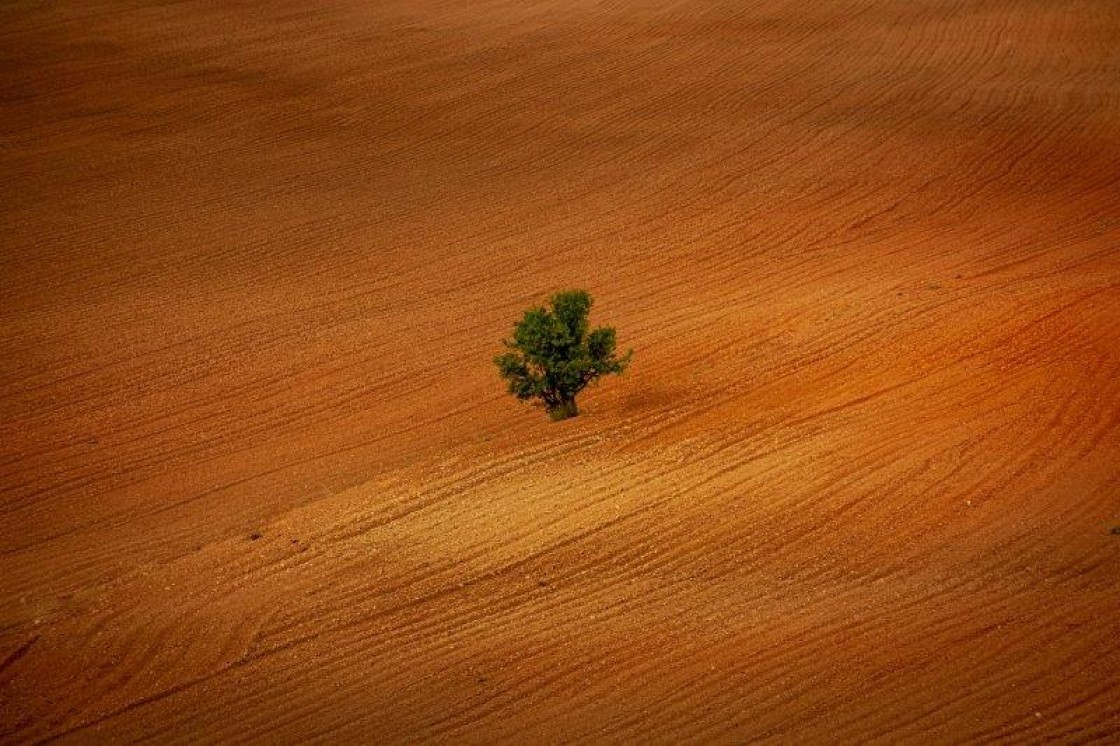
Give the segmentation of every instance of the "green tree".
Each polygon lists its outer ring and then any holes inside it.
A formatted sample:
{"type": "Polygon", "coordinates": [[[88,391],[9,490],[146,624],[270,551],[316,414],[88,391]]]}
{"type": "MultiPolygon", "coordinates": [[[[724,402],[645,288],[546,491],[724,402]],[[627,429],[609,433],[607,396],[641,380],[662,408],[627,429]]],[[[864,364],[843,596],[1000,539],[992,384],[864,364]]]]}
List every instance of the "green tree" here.
{"type": "Polygon", "coordinates": [[[522,401],[540,399],[552,420],[561,420],[578,415],[575,396],[589,384],[605,375],[622,373],[629,363],[633,350],[620,357],[616,355],[616,333],[613,327],[602,327],[588,331],[588,316],[593,300],[585,290],[558,292],[550,300],[550,308],[538,307],[526,311],[521,321],[515,324],[513,338],[502,341],[508,351],[493,359],[501,375],[508,383],[509,392],[522,401]]]}

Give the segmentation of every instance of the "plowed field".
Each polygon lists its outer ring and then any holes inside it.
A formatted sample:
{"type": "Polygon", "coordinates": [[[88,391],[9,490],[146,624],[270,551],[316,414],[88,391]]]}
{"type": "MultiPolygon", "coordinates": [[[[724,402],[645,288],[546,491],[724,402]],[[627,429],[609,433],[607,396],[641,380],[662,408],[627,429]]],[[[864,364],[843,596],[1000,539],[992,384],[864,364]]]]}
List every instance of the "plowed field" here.
{"type": "Polygon", "coordinates": [[[17,2],[0,8],[0,741],[321,742],[1004,742],[1120,739],[1120,4],[1112,0],[664,0],[256,0],[17,2]],[[612,324],[635,358],[628,372],[582,394],[580,417],[557,424],[507,395],[491,361],[522,310],[572,286],[594,294],[593,323],[612,324]]]}

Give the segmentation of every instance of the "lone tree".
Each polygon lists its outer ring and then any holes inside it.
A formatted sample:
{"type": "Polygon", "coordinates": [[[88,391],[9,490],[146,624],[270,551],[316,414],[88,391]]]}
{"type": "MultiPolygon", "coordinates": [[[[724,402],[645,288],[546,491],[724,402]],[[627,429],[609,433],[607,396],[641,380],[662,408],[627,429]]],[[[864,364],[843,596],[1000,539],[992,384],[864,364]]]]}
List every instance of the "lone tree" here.
{"type": "Polygon", "coordinates": [[[605,375],[622,373],[628,366],[633,350],[620,357],[616,356],[616,333],[613,327],[601,327],[588,332],[588,315],[592,302],[590,295],[582,289],[557,293],[551,297],[550,309],[539,307],[526,311],[521,321],[516,323],[513,338],[502,341],[509,351],[494,358],[502,377],[508,381],[509,392],[521,400],[541,399],[552,420],[561,420],[578,415],[575,396],[589,384],[605,375]]]}

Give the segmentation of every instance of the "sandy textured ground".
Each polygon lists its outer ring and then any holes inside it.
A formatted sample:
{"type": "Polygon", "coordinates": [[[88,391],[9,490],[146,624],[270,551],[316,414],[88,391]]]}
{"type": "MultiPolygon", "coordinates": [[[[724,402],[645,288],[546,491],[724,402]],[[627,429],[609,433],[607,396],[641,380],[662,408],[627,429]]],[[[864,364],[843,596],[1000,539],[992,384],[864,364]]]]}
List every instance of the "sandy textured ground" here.
{"type": "Polygon", "coordinates": [[[1120,738],[1120,353],[1120,5],[1113,0],[801,0],[150,1],[22,2],[0,5],[0,741],[552,741],[1076,741],[1120,738]],[[490,360],[522,309],[562,287],[587,287],[597,298],[592,321],[613,324],[636,355],[630,372],[583,395],[581,418],[557,424],[505,395],[490,360]]]}

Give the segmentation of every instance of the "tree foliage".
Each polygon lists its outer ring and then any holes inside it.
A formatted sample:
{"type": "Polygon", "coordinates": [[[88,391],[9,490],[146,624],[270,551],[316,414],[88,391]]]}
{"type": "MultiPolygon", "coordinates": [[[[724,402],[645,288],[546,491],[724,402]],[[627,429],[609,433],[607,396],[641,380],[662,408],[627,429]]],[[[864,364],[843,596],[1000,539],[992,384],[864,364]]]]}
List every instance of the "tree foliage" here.
{"type": "Polygon", "coordinates": [[[591,296],[583,289],[556,293],[551,299],[549,308],[539,307],[528,310],[515,326],[513,337],[502,342],[508,350],[494,359],[502,377],[507,381],[509,392],[522,401],[540,400],[551,417],[557,420],[578,415],[575,396],[589,384],[606,375],[622,373],[629,364],[632,350],[621,356],[616,355],[616,333],[613,327],[601,327],[588,331],[588,316],[592,303],[591,296]]]}

